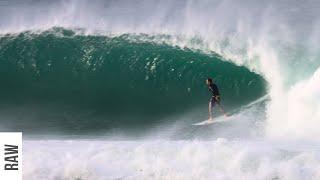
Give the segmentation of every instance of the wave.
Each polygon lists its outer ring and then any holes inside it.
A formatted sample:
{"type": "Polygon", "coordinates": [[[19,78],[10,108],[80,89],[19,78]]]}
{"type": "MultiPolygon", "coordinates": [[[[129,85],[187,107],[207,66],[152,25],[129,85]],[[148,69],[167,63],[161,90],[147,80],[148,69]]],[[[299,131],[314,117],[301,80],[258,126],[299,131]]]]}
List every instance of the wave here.
{"type": "Polygon", "coordinates": [[[250,0],[237,1],[229,0],[189,0],[183,1],[159,0],[59,0],[55,1],[13,0],[0,3],[0,33],[0,131],[24,131],[24,179],[173,179],[235,179],[319,179],[319,142],[315,137],[319,137],[320,101],[320,60],[319,1],[313,0],[264,0],[260,1],[250,0]],[[209,76],[213,76],[221,89],[223,96],[223,104],[231,114],[230,121],[212,126],[196,127],[190,124],[207,118],[207,104],[208,94],[203,80],[209,76]]]}
{"type": "MultiPolygon", "coordinates": [[[[103,129],[116,126],[125,126],[147,124],[178,114],[201,108],[205,113],[207,102],[210,97],[204,82],[207,77],[212,77],[219,86],[223,96],[223,104],[230,110],[238,108],[266,94],[265,82],[263,78],[244,67],[235,65],[226,61],[223,57],[213,52],[207,53],[196,50],[169,45],[165,43],[156,43],[151,40],[158,37],[143,35],[126,34],[119,36],[79,35],[75,31],[61,28],[54,28],[40,33],[26,32],[15,34],[6,34],[0,38],[0,81],[2,85],[1,94],[1,104],[6,107],[14,106],[21,115],[34,111],[33,117],[15,118],[27,124],[34,122],[43,130],[50,127],[66,129],[91,130],[103,129]]],[[[11,127],[25,130],[29,129],[12,122],[10,117],[11,127]]]]}
{"type": "Polygon", "coordinates": [[[76,1],[72,0],[62,1],[25,1],[21,4],[14,1],[6,2],[0,9],[0,15],[4,17],[0,22],[0,35],[18,33],[29,31],[36,31],[40,33],[54,27],[62,27],[68,29],[81,29],[82,33],[91,36],[97,36],[118,37],[125,34],[129,35],[138,34],[141,41],[140,33],[151,37],[151,42],[162,40],[172,47],[196,49],[207,54],[214,52],[220,55],[223,59],[238,65],[243,66],[263,77],[267,83],[267,92],[271,100],[266,107],[266,136],[299,137],[311,138],[317,133],[319,101],[315,87],[307,84],[317,81],[320,63],[319,58],[319,15],[319,2],[311,0],[302,3],[296,0],[292,1],[255,1],[249,0],[238,2],[227,0],[198,1],[190,0],[181,2],[165,0],[161,1],[149,0],[141,2],[125,0],[118,1],[86,0],[76,1]],[[308,97],[302,95],[298,98],[292,95],[295,89],[300,89],[300,94],[308,94],[308,97]],[[303,104],[303,107],[292,106],[292,102],[296,104],[303,104]],[[306,118],[309,123],[305,123],[306,118]]]}

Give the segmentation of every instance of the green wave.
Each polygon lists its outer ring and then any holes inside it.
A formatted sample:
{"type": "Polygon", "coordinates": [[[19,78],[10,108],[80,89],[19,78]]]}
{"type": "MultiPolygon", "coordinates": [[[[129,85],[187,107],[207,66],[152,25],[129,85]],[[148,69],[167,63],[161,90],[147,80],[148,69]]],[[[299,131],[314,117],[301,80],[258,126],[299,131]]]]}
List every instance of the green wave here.
{"type": "MultiPolygon", "coordinates": [[[[57,28],[39,33],[26,32],[18,34],[11,34],[3,35],[0,39],[0,83],[2,87],[0,90],[1,106],[5,107],[9,106],[14,107],[32,104],[33,107],[42,106],[34,109],[32,119],[18,121],[37,121],[40,129],[44,126],[49,126],[44,119],[51,119],[51,123],[55,126],[62,126],[66,125],[65,129],[76,129],[107,128],[116,124],[127,123],[137,124],[151,122],[176,114],[180,114],[198,108],[206,108],[210,95],[204,83],[206,77],[213,77],[220,89],[224,106],[229,110],[237,108],[263,96],[266,92],[265,82],[263,78],[243,67],[235,65],[226,61],[220,56],[214,53],[207,54],[191,49],[184,49],[166,44],[139,40],[148,35],[133,35],[127,34],[115,37],[98,35],[78,35],[70,30],[57,28]],[[64,115],[70,113],[77,114],[86,111],[92,113],[82,118],[76,118],[64,115]],[[46,113],[51,106],[59,107],[55,113],[46,113]],[[48,107],[46,111],[40,112],[44,106],[48,107]]],[[[25,126],[17,126],[24,130],[25,126]]],[[[15,120],[19,118],[10,118],[15,120]]]]}

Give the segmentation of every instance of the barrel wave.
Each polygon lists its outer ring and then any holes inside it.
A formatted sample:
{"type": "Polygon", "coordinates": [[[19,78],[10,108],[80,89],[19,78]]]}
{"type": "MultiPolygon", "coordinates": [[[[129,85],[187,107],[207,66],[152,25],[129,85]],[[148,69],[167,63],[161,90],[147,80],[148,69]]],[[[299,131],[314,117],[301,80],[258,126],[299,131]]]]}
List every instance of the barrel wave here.
{"type": "Polygon", "coordinates": [[[84,179],[88,180],[107,179],[246,179],[285,179],[301,180],[320,179],[320,143],[319,139],[320,113],[320,0],[245,0],[241,1],[227,0],[80,0],[12,0],[0,2],[0,131],[23,131],[23,163],[23,179],[31,180],[46,179],[84,179]],[[204,82],[207,77],[213,77],[222,94],[222,104],[230,117],[220,117],[218,108],[214,108],[213,119],[226,121],[205,126],[191,125],[208,118],[208,103],[210,94],[204,82]]]}
{"type": "Polygon", "coordinates": [[[236,66],[214,52],[205,53],[197,50],[182,48],[154,41],[155,37],[143,34],[125,34],[116,36],[98,35],[85,35],[71,30],[60,28],[52,28],[52,29],[36,33],[28,31],[16,34],[5,34],[0,39],[0,72],[2,117],[6,117],[1,128],[6,130],[17,129],[27,132],[44,132],[61,130],[76,133],[91,131],[108,130],[116,128],[129,128],[142,125],[147,126],[161,122],[168,117],[188,112],[195,109],[200,109],[202,116],[206,117],[207,104],[210,94],[207,90],[204,82],[207,77],[213,77],[220,88],[225,108],[230,111],[241,107],[264,95],[266,91],[264,78],[241,66],[236,66]]]}

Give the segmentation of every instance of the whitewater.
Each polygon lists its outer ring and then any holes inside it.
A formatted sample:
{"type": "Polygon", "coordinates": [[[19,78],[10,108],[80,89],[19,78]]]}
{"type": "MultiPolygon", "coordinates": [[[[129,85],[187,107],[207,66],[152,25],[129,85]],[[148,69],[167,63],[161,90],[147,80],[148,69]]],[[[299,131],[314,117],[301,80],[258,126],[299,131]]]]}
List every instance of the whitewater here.
{"type": "Polygon", "coordinates": [[[316,179],[320,179],[320,143],[319,139],[320,109],[320,53],[319,49],[320,31],[320,4],[317,0],[300,1],[296,0],[268,1],[195,0],[179,1],[134,0],[106,1],[99,0],[24,1],[0,1],[0,82],[5,87],[1,91],[0,130],[5,131],[19,130],[24,132],[23,153],[23,179],[30,179],[316,179]],[[207,95],[203,80],[209,75],[216,77],[225,99],[226,107],[233,121],[206,127],[194,127],[190,124],[206,119],[207,95]],[[119,83],[129,78],[129,83],[119,83]],[[126,91],[127,86],[133,89],[126,91]]]}

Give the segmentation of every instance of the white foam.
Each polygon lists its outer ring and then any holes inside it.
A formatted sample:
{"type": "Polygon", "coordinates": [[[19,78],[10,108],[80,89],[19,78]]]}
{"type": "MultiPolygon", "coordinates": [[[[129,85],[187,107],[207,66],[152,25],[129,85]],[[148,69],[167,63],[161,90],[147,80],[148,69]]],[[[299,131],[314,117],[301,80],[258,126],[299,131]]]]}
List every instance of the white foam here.
{"type": "Polygon", "coordinates": [[[268,128],[271,134],[275,134],[295,136],[297,138],[302,137],[310,139],[313,139],[319,135],[320,113],[320,69],[318,69],[310,79],[303,80],[291,87],[287,94],[283,97],[281,97],[283,108],[280,109],[285,108],[285,111],[279,112],[269,125],[268,128]],[[283,116],[282,121],[278,122],[279,116],[283,116]]]}
{"type": "Polygon", "coordinates": [[[39,179],[86,179],[90,180],[109,179],[241,179],[286,179],[290,180],[299,179],[320,179],[320,158],[319,143],[306,144],[302,145],[298,143],[278,142],[270,142],[258,140],[238,141],[231,141],[219,138],[214,141],[102,141],[88,141],[84,140],[70,141],[65,140],[39,141],[24,141],[24,149],[23,178],[28,180],[39,179]]]}

